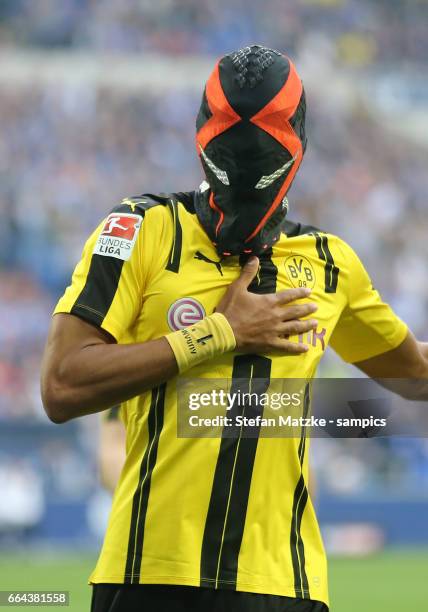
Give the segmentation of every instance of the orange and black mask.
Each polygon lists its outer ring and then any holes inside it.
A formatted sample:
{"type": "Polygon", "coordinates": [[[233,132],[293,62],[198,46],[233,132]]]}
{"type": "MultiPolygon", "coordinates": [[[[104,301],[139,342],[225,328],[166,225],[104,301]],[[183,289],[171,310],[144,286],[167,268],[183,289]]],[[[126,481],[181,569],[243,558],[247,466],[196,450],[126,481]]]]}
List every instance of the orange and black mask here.
{"type": "Polygon", "coordinates": [[[306,146],[305,123],[305,95],[301,81],[292,62],[279,52],[260,46],[251,46],[225,56],[217,63],[206,85],[196,123],[197,130],[196,144],[206,178],[197,195],[195,208],[201,223],[222,256],[246,253],[260,254],[272,246],[279,237],[282,223],[287,213],[287,193],[301,162],[306,146]]]}

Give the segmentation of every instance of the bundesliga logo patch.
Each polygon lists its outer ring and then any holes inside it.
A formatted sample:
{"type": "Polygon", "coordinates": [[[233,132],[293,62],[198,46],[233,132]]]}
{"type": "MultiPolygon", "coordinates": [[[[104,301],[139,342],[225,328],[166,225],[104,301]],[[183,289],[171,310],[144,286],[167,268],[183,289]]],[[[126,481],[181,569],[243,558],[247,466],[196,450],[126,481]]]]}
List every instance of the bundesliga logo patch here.
{"type": "Polygon", "coordinates": [[[112,257],[126,261],[130,258],[134,246],[137,239],[142,220],[140,216],[132,214],[120,213],[111,213],[108,217],[95,245],[94,250],[94,254],[112,257]]]}

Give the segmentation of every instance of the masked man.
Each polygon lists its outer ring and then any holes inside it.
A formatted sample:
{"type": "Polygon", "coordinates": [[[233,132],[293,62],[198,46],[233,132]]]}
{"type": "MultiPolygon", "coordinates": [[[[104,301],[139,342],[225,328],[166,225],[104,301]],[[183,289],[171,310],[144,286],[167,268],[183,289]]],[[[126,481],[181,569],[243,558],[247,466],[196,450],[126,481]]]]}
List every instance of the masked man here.
{"type": "MultiPolygon", "coordinates": [[[[320,612],[328,609],[326,560],[314,511],[308,492],[308,445],[303,430],[299,438],[277,439],[245,435],[191,438],[177,437],[177,382],[179,377],[229,379],[234,387],[266,389],[271,378],[312,378],[329,343],[345,361],[355,363],[370,376],[424,378],[428,376],[427,346],[418,342],[373,288],[366,271],[352,249],[338,237],[286,220],[288,191],[303,158],[306,145],[304,89],[294,66],[287,57],[265,47],[251,46],[221,58],[207,82],[197,120],[196,146],[206,177],[198,191],[128,198],[108,215],[89,238],[70,285],[56,307],[44,360],[41,391],[48,416],[58,423],[119,404],[126,429],[126,459],[117,489],[101,555],[90,580],[94,586],[92,612],[172,611],[237,612],[320,612]]],[[[413,384],[414,393],[425,393],[413,384]]],[[[302,410],[308,411],[307,395],[302,410]]]]}

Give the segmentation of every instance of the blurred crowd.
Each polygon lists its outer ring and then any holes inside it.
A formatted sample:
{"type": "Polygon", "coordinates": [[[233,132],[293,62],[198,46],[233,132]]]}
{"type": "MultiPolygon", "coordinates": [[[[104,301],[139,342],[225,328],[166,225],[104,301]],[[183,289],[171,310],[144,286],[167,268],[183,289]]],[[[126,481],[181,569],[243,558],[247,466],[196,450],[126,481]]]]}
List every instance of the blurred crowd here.
{"type": "MultiPolygon", "coordinates": [[[[41,355],[52,308],[66,285],[88,235],[108,211],[124,197],[146,192],[195,190],[202,179],[194,145],[194,122],[201,95],[181,90],[165,95],[149,89],[141,92],[87,83],[62,86],[12,84],[0,91],[0,420],[25,419],[45,420],[40,401],[38,380],[41,355]]],[[[250,3],[238,0],[159,0],[154,3],[147,0],[65,0],[60,3],[49,0],[4,0],[0,4],[0,47],[10,50],[26,47],[84,49],[91,51],[219,54],[255,41],[288,51],[298,61],[304,41],[322,31],[334,44],[330,61],[357,67],[360,79],[389,65],[426,66],[428,39],[422,15],[428,11],[428,3],[392,0],[272,0],[250,3]]],[[[334,104],[334,89],[327,99],[322,73],[318,84],[307,90],[309,142],[305,160],[290,194],[290,218],[301,220],[342,236],[359,252],[377,287],[419,337],[428,340],[428,287],[426,280],[428,217],[426,213],[428,186],[427,149],[386,130],[376,108],[351,96],[346,104],[334,104]]],[[[423,463],[428,474],[428,447],[419,445],[412,463],[416,475],[423,463]]],[[[340,376],[347,372],[333,360],[327,363],[327,374],[340,376]]]]}
{"type": "Polygon", "coordinates": [[[59,3],[54,0],[3,0],[0,9],[0,36],[7,44],[81,48],[99,51],[143,51],[188,54],[217,54],[256,41],[280,49],[285,45],[291,54],[297,53],[301,38],[309,31],[323,30],[337,45],[338,53],[347,61],[354,63],[386,62],[395,64],[402,62],[424,62],[428,51],[426,17],[427,5],[426,0],[306,0],[265,0],[261,2],[248,2],[244,0],[162,0],[120,0],[63,0],[59,3]]]}

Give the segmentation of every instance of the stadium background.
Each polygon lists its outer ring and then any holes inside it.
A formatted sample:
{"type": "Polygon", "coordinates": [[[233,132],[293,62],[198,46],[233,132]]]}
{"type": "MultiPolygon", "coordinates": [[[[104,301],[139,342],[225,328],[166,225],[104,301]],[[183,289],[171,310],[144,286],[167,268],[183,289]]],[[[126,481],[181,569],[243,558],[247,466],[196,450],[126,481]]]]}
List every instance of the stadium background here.
{"type": "MultiPolygon", "coordinates": [[[[98,433],[98,418],[86,418],[60,427],[49,424],[40,404],[38,376],[41,356],[52,307],[67,283],[86,236],[110,208],[127,195],[149,192],[192,189],[199,185],[201,174],[194,147],[194,121],[204,82],[217,56],[255,41],[282,50],[292,56],[304,80],[308,99],[308,150],[297,180],[290,193],[291,216],[341,235],[359,252],[380,291],[420,338],[428,340],[427,234],[428,154],[428,4],[427,0],[219,0],[61,0],[0,0],[0,589],[70,589],[73,610],[86,610],[90,589],[84,585],[97,553],[110,498],[99,487],[95,461],[98,433]]],[[[402,610],[427,601],[428,539],[428,440],[316,440],[313,460],[321,525],[331,554],[332,611],[342,612],[402,610]]],[[[357,375],[329,355],[322,374],[329,376],[357,375]]]]}

